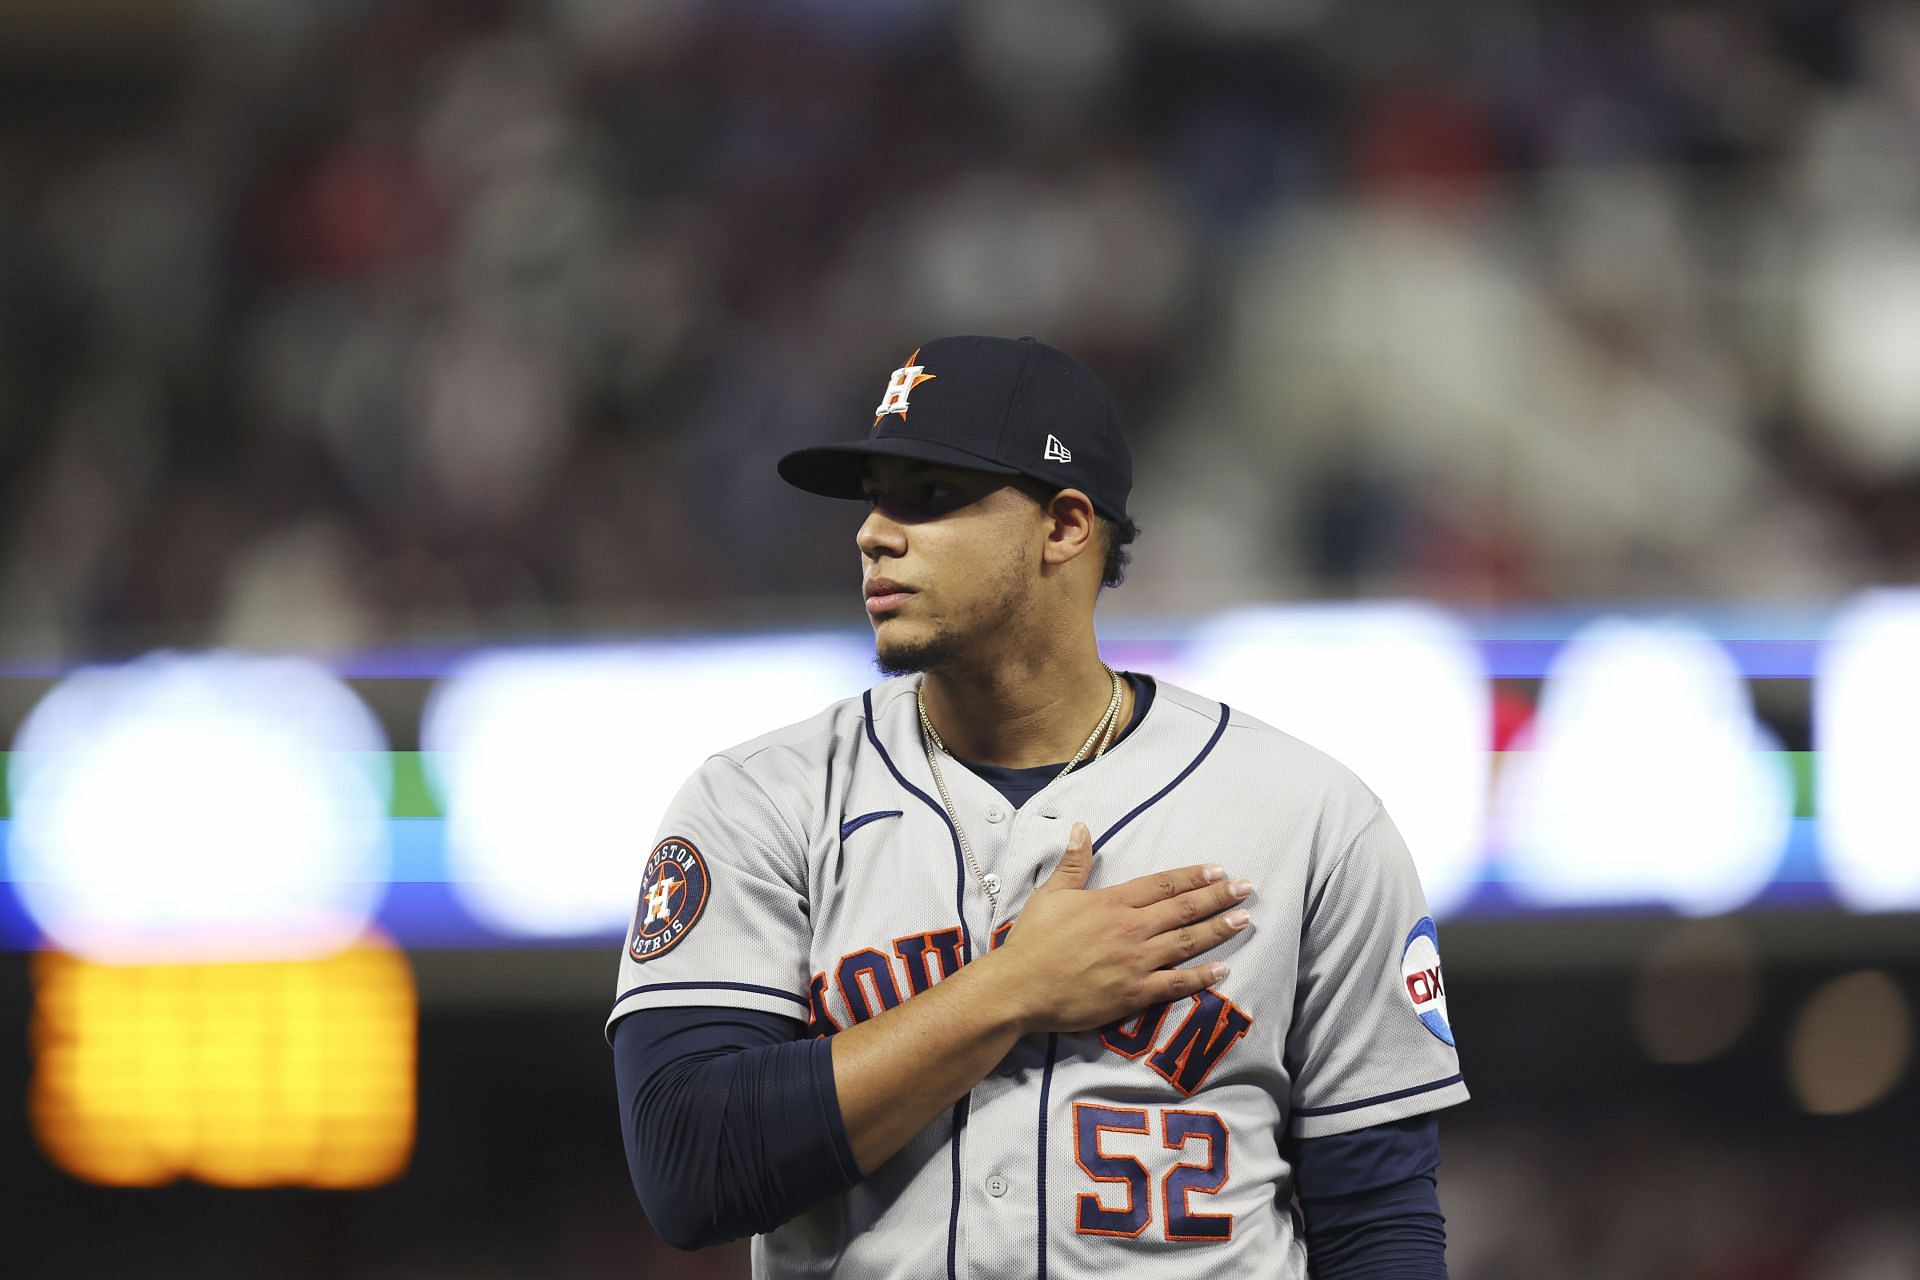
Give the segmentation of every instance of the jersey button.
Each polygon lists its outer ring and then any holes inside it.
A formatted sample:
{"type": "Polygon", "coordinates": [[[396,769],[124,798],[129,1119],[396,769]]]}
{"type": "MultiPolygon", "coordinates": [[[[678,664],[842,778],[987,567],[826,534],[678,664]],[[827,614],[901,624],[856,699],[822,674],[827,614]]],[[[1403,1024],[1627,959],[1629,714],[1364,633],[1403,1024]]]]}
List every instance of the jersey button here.
{"type": "Polygon", "coordinates": [[[992,1175],[985,1181],[985,1189],[990,1196],[997,1198],[1004,1196],[1008,1188],[1005,1180],[998,1175],[992,1175]]]}
{"type": "Polygon", "coordinates": [[[1004,810],[996,806],[987,809],[985,815],[987,819],[990,823],[997,823],[1002,822],[1006,815],[1004,810]]]}

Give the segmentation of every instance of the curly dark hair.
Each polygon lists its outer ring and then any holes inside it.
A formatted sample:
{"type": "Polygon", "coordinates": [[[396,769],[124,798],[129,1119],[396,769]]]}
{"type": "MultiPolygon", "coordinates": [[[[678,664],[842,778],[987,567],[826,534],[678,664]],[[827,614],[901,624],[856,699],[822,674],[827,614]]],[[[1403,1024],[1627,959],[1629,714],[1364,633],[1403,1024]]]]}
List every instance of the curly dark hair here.
{"type": "Polygon", "coordinates": [[[1115,521],[1103,516],[1098,518],[1098,526],[1102,539],[1104,557],[1102,587],[1116,587],[1121,585],[1131,557],[1128,547],[1138,537],[1139,527],[1132,518],[1115,521]]]}

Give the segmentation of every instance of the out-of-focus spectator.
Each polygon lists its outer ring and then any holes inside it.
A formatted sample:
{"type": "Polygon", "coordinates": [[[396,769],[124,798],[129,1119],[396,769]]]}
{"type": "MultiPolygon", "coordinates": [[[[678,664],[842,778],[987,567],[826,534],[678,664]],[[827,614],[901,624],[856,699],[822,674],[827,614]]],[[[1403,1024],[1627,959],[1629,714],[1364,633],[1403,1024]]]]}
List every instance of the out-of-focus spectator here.
{"type": "Polygon", "coordinates": [[[1398,10],[1320,4],[1048,5],[940,0],[808,5],[564,3],[472,9],[404,1],[372,6],[199,4],[77,25],[34,5],[0,16],[0,84],[13,102],[0,143],[0,657],[41,660],[208,641],[336,650],[387,641],[845,612],[852,515],[793,502],[771,479],[771,457],[795,443],[855,433],[892,362],[943,331],[1036,332],[1088,358],[1116,389],[1140,458],[1141,545],[1121,608],[1186,608],[1272,595],[1422,594],[1471,603],[1613,595],[1823,595],[1920,568],[1920,233],[1919,24],[1899,5],[1398,10]]]}

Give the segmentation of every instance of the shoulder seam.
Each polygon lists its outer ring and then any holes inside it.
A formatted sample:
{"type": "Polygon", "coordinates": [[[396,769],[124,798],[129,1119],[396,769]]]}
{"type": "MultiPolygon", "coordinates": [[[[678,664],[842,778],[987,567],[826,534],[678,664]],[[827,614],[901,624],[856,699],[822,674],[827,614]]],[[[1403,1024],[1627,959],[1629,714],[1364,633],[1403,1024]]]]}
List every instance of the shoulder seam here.
{"type": "MultiPolygon", "coordinates": [[[[1164,705],[1178,709],[1194,716],[1210,726],[1217,723],[1218,708],[1225,705],[1216,699],[1206,699],[1212,703],[1213,710],[1207,710],[1189,705],[1184,700],[1164,697],[1167,686],[1164,682],[1157,681],[1157,687],[1154,699],[1155,708],[1164,705]]],[[[1229,728],[1234,727],[1229,717],[1229,728]]]]}
{"type": "MultiPolygon", "coordinates": [[[[792,743],[784,741],[766,741],[756,746],[736,759],[733,753],[736,748],[730,748],[714,753],[725,757],[737,764],[743,764],[756,758],[761,754],[779,747],[790,747],[792,743]]],[[[778,734],[788,728],[797,728],[811,720],[823,718],[834,707],[840,704],[836,702],[815,715],[807,719],[773,731],[778,734]]],[[[829,730],[820,735],[831,738],[831,731],[829,730]]],[[[769,737],[774,735],[769,734],[762,737],[769,737]]]]}
{"type": "Polygon", "coordinates": [[[722,752],[709,756],[708,760],[723,760],[734,768],[764,797],[771,808],[780,816],[793,847],[801,852],[802,864],[807,843],[796,830],[790,817],[778,801],[743,763],[722,752]]]}
{"type": "Polygon", "coordinates": [[[1304,919],[1309,922],[1316,916],[1330,884],[1362,837],[1385,812],[1384,803],[1375,794],[1373,810],[1333,860],[1308,906],[1304,919]]]}
{"type": "Polygon", "coordinates": [[[1359,840],[1385,812],[1384,803],[1375,794],[1373,809],[1366,820],[1361,824],[1336,858],[1328,873],[1330,878],[1339,868],[1357,845],[1359,840]]]}

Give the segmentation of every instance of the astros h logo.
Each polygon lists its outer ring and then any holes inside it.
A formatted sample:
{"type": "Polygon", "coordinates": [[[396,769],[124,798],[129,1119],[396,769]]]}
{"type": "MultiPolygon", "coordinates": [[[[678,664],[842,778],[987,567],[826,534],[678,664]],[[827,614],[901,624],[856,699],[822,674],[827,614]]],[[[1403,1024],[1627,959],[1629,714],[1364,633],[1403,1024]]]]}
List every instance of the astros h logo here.
{"type": "Polygon", "coordinates": [[[907,358],[903,366],[892,373],[883,398],[876,410],[875,424],[876,428],[887,415],[897,413],[904,423],[908,414],[910,395],[914,388],[926,381],[934,379],[937,375],[926,373],[923,366],[917,364],[919,348],[907,358]]]}
{"type": "Polygon", "coordinates": [[[674,948],[698,922],[709,893],[710,881],[704,860],[692,842],[680,837],[667,837],[656,846],[648,858],[641,880],[640,898],[628,950],[635,961],[646,962],[674,948]]]}

